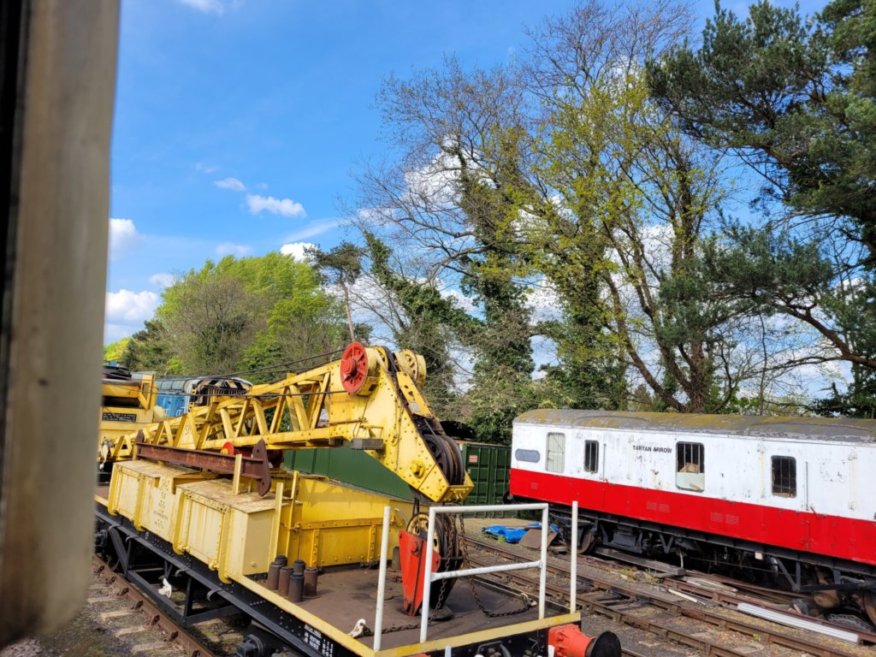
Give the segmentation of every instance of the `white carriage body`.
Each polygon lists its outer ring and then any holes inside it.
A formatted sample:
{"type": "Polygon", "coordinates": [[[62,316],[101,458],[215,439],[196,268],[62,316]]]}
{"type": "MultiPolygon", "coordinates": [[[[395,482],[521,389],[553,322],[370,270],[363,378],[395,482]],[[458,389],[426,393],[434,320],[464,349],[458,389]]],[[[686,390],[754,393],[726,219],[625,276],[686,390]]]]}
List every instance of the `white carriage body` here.
{"type": "Polygon", "coordinates": [[[817,418],[771,418],[557,410],[542,410],[525,413],[515,421],[511,457],[511,492],[516,496],[569,505],[574,497],[582,508],[705,532],[876,564],[876,421],[817,418]]]}

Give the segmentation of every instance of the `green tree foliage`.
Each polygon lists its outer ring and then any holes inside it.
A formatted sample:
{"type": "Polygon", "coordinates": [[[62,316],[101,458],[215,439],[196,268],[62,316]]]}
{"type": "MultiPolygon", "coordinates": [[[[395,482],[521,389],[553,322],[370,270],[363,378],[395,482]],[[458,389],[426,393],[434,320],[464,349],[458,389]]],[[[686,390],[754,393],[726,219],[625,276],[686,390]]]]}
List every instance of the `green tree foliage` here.
{"type": "Polygon", "coordinates": [[[531,341],[535,331],[531,324],[531,310],[526,301],[531,289],[524,277],[532,272],[530,250],[521,236],[521,190],[528,186],[522,171],[521,143],[523,136],[518,126],[496,124],[490,128],[491,132],[484,147],[489,147],[489,174],[484,167],[473,168],[457,144],[448,149],[459,164],[459,199],[476,243],[483,245],[479,253],[468,254],[461,261],[465,266],[460,289],[482,308],[483,316],[474,324],[477,330],[468,332],[468,343],[476,354],[471,390],[467,394],[470,416],[469,421],[478,439],[493,442],[510,442],[510,426],[515,416],[535,406],[531,376],[534,368],[531,341]]]}
{"type": "MultiPolygon", "coordinates": [[[[644,381],[652,407],[685,412],[721,411],[737,404],[741,385],[775,364],[762,348],[766,326],[752,321],[753,306],[734,303],[707,277],[701,247],[715,229],[722,194],[720,158],[679,131],[669,114],[652,99],[644,76],[644,62],[677,42],[690,20],[684,8],[671,2],[617,9],[592,0],[532,33],[532,48],[520,67],[466,72],[452,59],[441,69],[417,73],[409,81],[389,80],[380,97],[387,122],[403,154],[397,166],[373,170],[364,178],[367,229],[379,228],[384,243],[398,245],[407,255],[406,287],[419,293],[457,290],[475,306],[467,321],[453,328],[474,357],[471,384],[460,403],[461,415],[474,425],[479,437],[507,437],[512,416],[535,405],[622,408],[628,403],[630,379],[644,381]],[[533,337],[553,344],[557,358],[541,380],[533,381],[533,337]],[[535,321],[529,297],[540,286],[556,295],[559,306],[549,319],[535,321]]],[[[385,270],[379,282],[389,285],[385,270]]]]}
{"type": "MultiPolygon", "coordinates": [[[[534,364],[531,347],[530,310],[526,304],[529,267],[526,250],[521,250],[517,191],[522,177],[520,151],[523,132],[518,111],[521,99],[508,70],[464,72],[455,60],[448,60],[443,69],[421,72],[408,81],[388,79],[380,96],[385,119],[403,154],[400,164],[386,169],[373,169],[363,176],[364,205],[375,208],[364,223],[366,229],[377,232],[383,242],[396,245],[396,254],[405,253],[405,276],[397,267],[390,278],[386,266],[378,279],[390,281],[397,295],[401,287],[427,296],[440,290],[432,283],[441,280],[441,290],[454,290],[467,298],[474,308],[470,320],[458,328],[458,338],[474,358],[466,414],[481,439],[489,438],[497,424],[503,425],[502,438],[509,435],[511,417],[530,402],[509,400],[515,393],[527,400],[534,364]],[[501,400],[495,386],[502,382],[501,400]],[[494,419],[498,414],[504,418],[499,424],[494,419]]],[[[440,354],[445,346],[440,342],[434,353],[440,354]]]]}
{"type": "Polygon", "coordinates": [[[162,323],[157,318],[145,322],[144,328],[132,335],[128,342],[120,363],[132,371],[154,371],[160,374],[171,374],[180,373],[179,363],[173,356],[167,333],[162,323]]]}
{"type": "Polygon", "coordinates": [[[568,368],[586,381],[598,380],[604,389],[581,396],[606,407],[624,405],[625,360],[654,393],[658,407],[684,412],[719,411],[730,401],[739,382],[751,374],[730,335],[734,309],[710,293],[710,283],[699,274],[700,245],[711,229],[709,224],[722,193],[719,162],[676,131],[667,115],[651,101],[640,69],[643,61],[675,38],[686,18],[683,12],[665,7],[612,10],[593,1],[562,19],[548,22],[536,38],[543,55],[530,76],[545,109],[536,144],[538,178],[561,198],[559,203],[550,197],[534,207],[533,256],[558,292],[574,331],[556,342],[568,368]],[[720,379],[715,377],[717,367],[723,367],[720,379]]]}
{"type": "Polygon", "coordinates": [[[798,388],[784,387],[784,377],[797,368],[843,358],[854,366],[855,389],[825,402],[826,413],[839,406],[865,415],[869,393],[876,390],[876,329],[873,170],[875,65],[872,54],[874,5],[860,0],[834,0],[812,22],[760,0],[743,21],[719,6],[698,49],[682,40],[691,21],[685,6],[669,1],[621,7],[589,0],[531,33],[530,49],[511,66],[465,72],[453,58],[439,68],[388,80],[379,99],[398,159],[364,174],[358,223],[366,233],[371,267],[366,276],[383,290],[394,340],[414,342],[447,392],[459,419],[471,421],[479,438],[507,439],[512,416],[533,406],[629,407],[688,412],[770,412],[769,400],[799,408],[798,388]],[[739,225],[723,215],[730,182],[725,165],[737,172],[739,161],[750,165],[764,181],[754,209],[764,210],[765,226],[739,225]],[[554,348],[555,360],[534,380],[533,340],[554,348]],[[555,296],[557,308],[532,311],[535,292],[555,296]]]}
{"type": "Polygon", "coordinates": [[[348,329],[351,341],[362,339],[360,335],[357,339],[356,328],[353,321],[351,303],[351,288],[359,278],[362,273],[362,258],[365,253],[365,249],[349,242],[345,241],[327,252],[316,249],[311,252],[317,270],[321,272],[327,281],[339,287],[342,294],[348,329]]]}
{"type": "MultiPolygon", "coordinates": [[[[238,259],[229,256],[216,263],[208,262],[199,270],[192,270],[165,290],[155,318],[144,330],[132,337],[125,360],[130,367],[185,374],[222,373],[244,370],[254,370],[307,359],[342,347],[345,342],[344,309],[321,289],[319,275],[309,264],[296,261],[278,253],[270,253],[264,256],[238,259]]],[[[274,374],[266,372],[253,378],[269,378],[274,374]]]]}
{"type": "Polygon", "coordinates": [[[390,263],[391,251],[375,234],[365,230],[364,234],[371,262],[370,272],[374,279],[388,295],[381,300],[381,311],[387,319],[395,344],[411,349],[424,357],[427,373],[425,392],[427,398],[439,417],[446,418],[453,413],[456,396],[454,392],[454,360],[451,354],[452,345],[458,344],[455,336],[460,332],[468,332],[473,318],[455,305],[452,299],[442,295],[435,285],[425,282],[414,281],[400,274],[390,263]]]}
{"type": "Polygon", "coordinates": [[[813,21],[805,22],[795,9],[778,8],[763,0],[751,6],[747,20],[719,7],[715,18],[709,21],[698,50],[686,43],[647,65],[651,92],[690,135],[717,149],[732,151],[762,175],[764,202],[777,198],[792,211],[790,219],[781,211],[780,222],[767,220],[756,231],[736,230],[724,244],[727,253],[718,253],[715,265],[728,289],[758,303],[760,311],[784,314],[815,330],[834,352],[824,358],[850,361],[855,376],[847,403],[837,394],[821,408],[871,416],[876,409],[876,397],[871,396],[876,368],[876,308],[872,300],[876,291],[876,195],[876,52],[876,6],[871,2],[852,0],[831,1],[813,21]]]}
{"type": "Polygon", "coordinates": [[[648,73],[654,96],[680,119],[683,128],[715,147],[735,149],[762,172],[773,190],[781,193],[784,200],[801,211],[855,219],[859,230],[855,236],[873,251],[876,225],[876,199],[871,192],[876,176],[873,146],[876,141],[875,55],[873,48],[876,8],[870,2],[841,0],[830,3],[812,25],[804,22],[796,9],[779,8],[763,0],[750,7],[748,20],[741,20],[732,12],[719,6],[716,16],[706,24],[701,49],[693,50],[687,45],[676,49],[664,59],[649,64],[648,73]]]}
{"type": "Polygon", "coordinates": [[[104,347],[104,362],[120,362],[126,350],[130,338],[123,338],[104,347]]]}

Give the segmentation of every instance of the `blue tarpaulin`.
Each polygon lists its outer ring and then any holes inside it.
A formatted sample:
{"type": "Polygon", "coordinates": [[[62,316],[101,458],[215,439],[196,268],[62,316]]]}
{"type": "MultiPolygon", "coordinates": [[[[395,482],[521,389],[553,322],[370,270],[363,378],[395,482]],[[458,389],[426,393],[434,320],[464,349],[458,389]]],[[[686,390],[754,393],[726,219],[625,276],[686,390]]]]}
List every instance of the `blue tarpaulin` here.
{"type": "MultiPolygon", "coordinates": [[[[541,523],[536,522],[524,527],[511,527],[503,525],[492,525],[483,528],[483,532],[492,537],[511,544],[518,543],[530,529],[540,529],[541,523]]],[[[559,533],[559,529],[556,525],[552,524],[550,526],[551,531],[559,533]]]]}

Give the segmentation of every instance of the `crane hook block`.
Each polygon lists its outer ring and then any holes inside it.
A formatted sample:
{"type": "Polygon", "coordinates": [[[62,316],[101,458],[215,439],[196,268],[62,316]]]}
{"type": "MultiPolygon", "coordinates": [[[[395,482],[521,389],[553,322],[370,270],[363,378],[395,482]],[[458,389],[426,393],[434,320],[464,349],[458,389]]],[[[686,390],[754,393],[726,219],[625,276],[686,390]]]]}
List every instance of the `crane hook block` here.
{"type": "Polygon", "coordinates": [[[340,364],[340,371],[343,388],[350,394],[368,394],[371,390],[367,387],[362,389],[370,375],[375,363],[369,361],[368,351],[360,342],[353,342],[346,347],[343,353],[340,364]]]}

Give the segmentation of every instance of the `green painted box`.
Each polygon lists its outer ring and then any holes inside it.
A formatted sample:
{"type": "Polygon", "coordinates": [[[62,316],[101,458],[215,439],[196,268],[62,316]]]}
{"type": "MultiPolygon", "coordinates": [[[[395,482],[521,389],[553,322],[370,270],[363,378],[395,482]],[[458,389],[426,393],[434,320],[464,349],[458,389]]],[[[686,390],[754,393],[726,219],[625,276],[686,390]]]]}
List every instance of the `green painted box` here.
{"type": "MultiPolygon", "coordinates": [[[[311,449],[286,452],[284,463],[287,468],[310,474],[319,474],[351,485],[407,500],[413,499],[410,489],[400,478],[363,452],[347,447],[311,449]]],[[[471,442],[460,442],[463,461],[475,487],[464,503],[468,505],[501,504],[508,485],[510,458],[510,446],[471,442]]]]}
{"type": "Polygon", "coordinates": [[[465,466],[474,484],[474,489],[465,501],[466,505],[491,505],[503,503],[503,497],[508,490],[510,459],[510,447],[505,445],[471,442],[461,442],[460,445],[465,466]]]}

